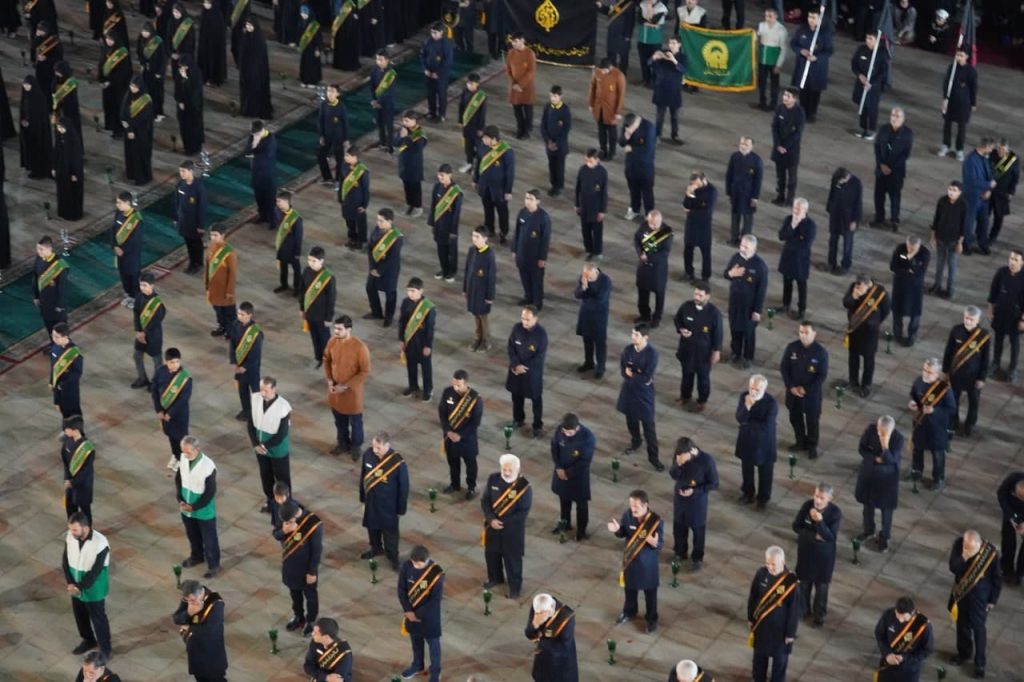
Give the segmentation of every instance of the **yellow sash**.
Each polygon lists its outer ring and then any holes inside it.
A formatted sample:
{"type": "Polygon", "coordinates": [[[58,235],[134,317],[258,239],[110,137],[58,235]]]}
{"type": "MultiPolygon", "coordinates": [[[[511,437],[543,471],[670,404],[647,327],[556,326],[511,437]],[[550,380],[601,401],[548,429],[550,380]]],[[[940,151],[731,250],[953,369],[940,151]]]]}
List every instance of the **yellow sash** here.
{"type": "Polygon", "coordinates": [[[185,17],[179,25],[172,37],[172,49],[177,50],[193,26],[193,20],[189,17],[185,17]]]}
{"type": "Polygon", "coordinates": [[[371,253],[374,262],[378,263],[382,261],[393,246],[403,235],[396,228],[392,227],[374,246],[371,253]]]}
{"type": "Polygon", "coordinates": [[[501,158],[510,148],[507,142],[503,141],[499,141],[496,145],[483,156],[480,161],[478,167],[478,171],[481,175],[485,172],[501,158]]]}
{"type": "Polygon", "coordinates": [[[56,91],[53,96],[53,110],[56,111],[64,99],[74,91],[77,87],[77,82],[73,77],[69,77],[56,91]]]}
{"type": "Polygon", "coordinates": [[[119,47],[107,57],[103,65],[102,70],[103,76],[108,77],[116,66],[122,62],[128,55],[127,49],[123,47],[119,47]]]}
{"type": "Polygon", "coordinates": [[[479,399],[479,394],[471,389],[463,396],[462,396],[449,415],[448,420],[451,430],[457,430],[471,415],[473,410],[479,399]]]}
{"type": "Polygon", "coordinates": [[[51,371],[51,386],[55,387],[61,378],[71,367],[75,360],[81,356],[81,352],[78,347],[72,345],[64,350],[55,362],[51,371]]]}
{"type": "Polygon", "coordinates": [[[244,362],[254,346],[261,332],[259,325],[255,323],[251,323],[246,329],[245,332],[234,350],[235,364],[240,365],[244,362]]]}
{"type": "Polygon", "coordinates": [[[39,275],[37,286],[41,290],[55,283],[60,274],[68,268],[67,264],[61,258],[55,258],[50,264],[44,272],[39,275]]]}
{"type": "Polygon", "coordinates": [[[385,74],[380,82],[374,90],[374,97],[379,100],[389,89],[397,78],[397,72],[393,69],[389,69],[385,74]]]}
{"type": "Polygon", "coordinates": [[[294,208],[290,208],[283,216],[275,237],[275,251],[279,250],[281,246],[292,230],[299,216],[297,212],[294,208]]]}
{"type": "Polygon", "coordinates": [[[984,347],[991,337],[991,335],[986,333],[979,341],[978,338],[982,333],[982,329],[978,326],[957,350],[951,364],[951,368],[949,373],[951,377],[967,362],[984,347]]]}
{"type": "Polygon", "coordinates": [[[464,127],[469,123],[486,100],[486,94],[481,90],[477,90],[467,104],[466,108],[463,113],[460,123],[460,127],[464,127]]]}
{"type": "Polygon", "coordinates": [[[225,263],[229,255],[233,252],[233,248],[229,245],[225,244],[218,251],[210,260],[208,267],[208,279],[212,280],[217,273],[218,269],[225,263]]]}
{"type": "Polygon", "coordinates": [[[671,236],[671,232],[660,228],[657,230],[644,235],[641,239],[641,249],[646,253],[656,253],[659,245],[671,236]]]}
{"type": "Polygon", "coordinates": [[[434,309],[434,304],[426,298],[421,298],[406,325],[403,334],[404,341],[407,345],[413,337],[423,325],[430,311],[434,309]]]}
{"type": "Polygon", "coordinates": [[[441,219],[445,213],[449,211],[458,197],[462,194],[461,188],[457,185],[453,183],[446,191],[444,195],[439,199],[434,209],[433,218],[435,222],[441,219]]]}
{"type": "Polygon", "coordinates": [[[332,40],[336,39],[336,35],[352,12],[354,8],[354,6],[350,0],[345,0],[345,1],[340,8],[338,15],[333,19],[331,30],[332,40]]]}
{"type": "Polygon", "coordinates": [[[174,376],[160,396],[160,402],[161,408],[165,411],[171,407],[191,379],[190,374],[185,370],[181,368],[174,376]]]}
{"type": "Polygon", "coordinates": [[[72,477],[76,476],[81,470],[95,450],[94,446],[89,440],[85,439],[78,445],[73,453],[68,466],[69,472],[72,477]]]}
{"type": "Polygon", "coordinates": [[[141,216],[137,211],[131,210],[125,217],[124,221],[115,233],[115,241],[118,246],[123,246],[132,235],[141,223],[141,216]]]}
{"type": "Polygon", "coordinates": [[[320,25],[318,21],[312,20],[305,28],[300,38],[298,49],[300,53],[305,51],[316,35],[320,30],[320,25]]]}
{"type": "Polygon", "coordinates": [[[389,477],[403,462],[398,452],[393,452],[381,461],[363,476],[364,492],[367,494],[378,485],[382,483],[387,483],[389,477]]]}
{"type": "Polygon", "coordinates": [[[432,562],[424,571],[418,580],[411,586],[407,589],[407,596],[413,608],[417,608],[431,593],[435,586],[444,574],[444,572],[438,564],[432,562]]]}
{"type": "Polygon", "coordinates": [[[307,513],[300,520],[295,531],[282,541],[282,560],[286,560],[298,551],[313,534],[322,524],[322,520],[314,514],[307,513]]]}
{"type": "Polygon", "coordinates": [[[155,295],[147,301],[140,313],[139,320],[143,330],[147,329],[152,319],[163,304],[162,301],[158,295],[155,295]]]}
{"type": "Polygon", "coordinates": [[[331,272],[324,267],[317,275],[307,288],[304,294],[304,310],[308,310],[311,305],[322,292],[326,290],[328,284],[332,276],[331,272]]]}
{"type": "Polygon", "coordinates": [[[341,199],[344,200],[352,189],[358,184],[363,174],[367,171],[367,167],[360,161],[347,173],[343,181],[341,189],[341,199]]]}
{"type": "MultiPolygon", "coordinates": [[[[320,655],[317,660],[318,667],[326,671],[333,671],[336,667],[345,657],[351,653],[351,649],[341,649],[340,642],[334,642],[326,649],[320,655]]],[[[314,676],[313,680],[317,679],[314,676]]]]}

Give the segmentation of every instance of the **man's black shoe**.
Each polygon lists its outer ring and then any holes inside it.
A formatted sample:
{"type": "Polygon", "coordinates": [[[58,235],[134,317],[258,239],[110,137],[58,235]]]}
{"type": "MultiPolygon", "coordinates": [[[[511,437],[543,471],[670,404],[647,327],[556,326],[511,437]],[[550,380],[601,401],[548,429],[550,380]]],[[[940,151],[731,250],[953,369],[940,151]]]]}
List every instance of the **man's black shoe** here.
{"type": "Polygon", "coordinates": [[[950,658],[949,663],[954,666],[958,666],[962,664],[966,659],[958,655],[954,655],[950,658]]]}
{"type": "Polygon", "coordinates": [[[286,285],[280,285],[273,289],[274,294],[275,293],[281,293],[289,290],[289,287],[286,285]]]}
{"type": "Polygon", "coordinates": [[[360,554],[360,559],[367,560],[383,554],[383,551],[370,548],[360,554]]]}
{"type": "Polygon", "coordinates": [[[646,632],[651,633],[655,632],[657,628],[657,621],[648,621],[646,627],[646,632]]]}
{"type": "Polygon", "coordinates": [[[304,629],[303,630],[303,635],[305,636],[309,636],[311,635],[313,631],[314,625],[313,623],[307,623],[304,629]]]}
{"type": "Polygon", "coordinates": [[[737,504],[746,505],[752,503],[755,499],[751,496],[745,495],[741,495],[737,500],[737,504]]]}
{"type": "Polygon", "coordinates": [[[204,558],[199,558],[187,557],[181,564],[183,568],[190,568],[205,562],[204,558]]]}
{"type": "Polygon", "coordinates": [[[477,494],[476,488],[471,488],[466,491],[465,496],[465,500],[469,501],[475,498],[477,494]]]}
{"type": "Polygon", "coordinates": [[[98,644],[94,642],[90,642],[83,640],[70,652],[75,655],[81,655],[93,649],[97,648],[98,644]]]}
{"type": "Polygon", "coordinates": [[[661,460],[651,460],[650,463],[655,470],[659,472],[663,472],[665,468],[664,464],[659,461],[661,460]]]}
{"type": "Polygon", "coordinates": [[[585,363],[577,366],[576,371],[579,373],[583,373],[590,370],[594,369],[594,364],[585,363]]]}
{"type": "Polygon", "coordinates": [[[138,379],[131,384],[131,388],[135,389],[148,388],[150,387],[150,381],[143,379],[138,379]]]}
{"type": "Polygon", "coordinates": [[[481,585],[486,589],[490,589],[496,586],[504,583],[504,581],[492,581],[488,580],[481,585]]]}
{"type": "Polygon", "coordinates": [[[444,488],[442,492],[445,494],[449,494],[460,491],[461,487],[449,485],[444,488]]]}
{"type": "Polygon", "coordinates": [[[305,619],[293,616],[286,625],[286,630],[290,632],[304,627],[306,623],[305,619]]]}
{"type": "Polygon", "coordinates": [[[415,393],[418,389],[410,387],[409,387],[402,391],[402,395],[407,397],[415,393]]]}

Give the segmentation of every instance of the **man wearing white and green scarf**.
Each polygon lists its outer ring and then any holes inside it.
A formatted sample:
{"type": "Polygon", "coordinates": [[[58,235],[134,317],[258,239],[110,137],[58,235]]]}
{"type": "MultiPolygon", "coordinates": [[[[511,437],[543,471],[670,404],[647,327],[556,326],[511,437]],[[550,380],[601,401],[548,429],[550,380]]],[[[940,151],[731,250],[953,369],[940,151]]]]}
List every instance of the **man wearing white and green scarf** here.
{"type": "Polygon", "coordinates": [[[66,591],[72,596],[72,605],[77,627],[82,640],[72,653],[80,655],[98,647],[107,658],[111,656],[111,640],[109,623],[105,609],[105,599],[108,593],[109,545],[105,536],[92,529],[88,515],[77,511],[68,519],[68,530],[62,563],[66,584],[66,591]]]}
{"type": "Polygon", "coordinates": [[[181,441],[181,460],[175,476],[176,492],[182,519],[190,545],[190,555],[181,565],[187,568],[206,562],[208,570],[203,576],[207,579],[217,576],[220,565],[220,554],[216,524],[216,510],[214,498],[216,493],[216,467],[212,459],[201,452],[199,438],[187,434],[181,441]]]}

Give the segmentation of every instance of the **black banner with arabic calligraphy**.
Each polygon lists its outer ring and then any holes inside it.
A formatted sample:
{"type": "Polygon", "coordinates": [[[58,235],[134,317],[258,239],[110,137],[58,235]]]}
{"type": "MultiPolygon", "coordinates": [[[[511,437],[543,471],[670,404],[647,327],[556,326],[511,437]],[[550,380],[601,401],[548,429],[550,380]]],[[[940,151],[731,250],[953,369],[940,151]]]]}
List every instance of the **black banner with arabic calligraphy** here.
{"type": "Polygon", "coordinates": [[[597,13],[594,3],[586,0],[494,0],[506,3],[510,19],[509,27],[523,32],[527,46],[534,50],[539,61],[568,66],[590,66],[595,64],[595,49],[597,29],[597,13]]]}

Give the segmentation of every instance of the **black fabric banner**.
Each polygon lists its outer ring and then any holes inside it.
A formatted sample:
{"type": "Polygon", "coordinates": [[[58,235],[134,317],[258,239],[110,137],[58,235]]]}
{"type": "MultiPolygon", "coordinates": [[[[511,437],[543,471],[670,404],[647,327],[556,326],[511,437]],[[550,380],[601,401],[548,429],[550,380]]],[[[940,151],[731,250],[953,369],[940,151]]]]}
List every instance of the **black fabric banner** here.
{"type": "Polygon", "coordinates": [[[534,50],[539,61],[568,66],[590,66],[595,64],[595,50],[597,27],[597,12],[594,3],[586,0],[494,0],[506,3],[509,16],[509,30],[523,31],[527,46],[534,50]]]}

